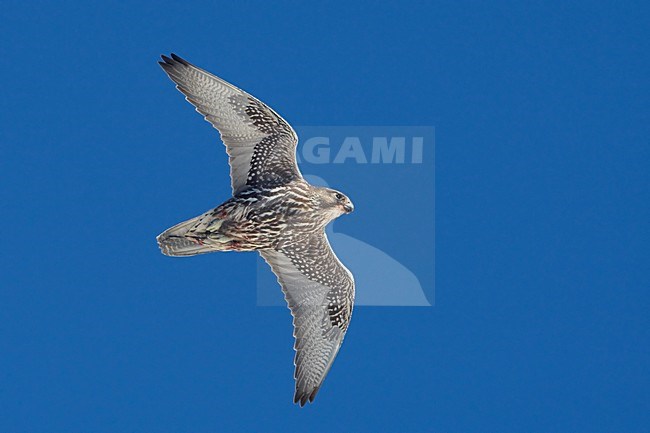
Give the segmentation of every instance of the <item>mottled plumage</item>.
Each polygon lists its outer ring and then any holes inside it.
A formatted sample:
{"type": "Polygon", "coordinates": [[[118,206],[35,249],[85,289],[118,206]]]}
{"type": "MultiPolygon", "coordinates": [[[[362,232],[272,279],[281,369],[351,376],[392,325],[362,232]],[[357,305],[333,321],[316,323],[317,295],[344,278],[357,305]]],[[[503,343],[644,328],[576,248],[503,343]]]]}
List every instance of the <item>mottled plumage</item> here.
{"type": "Polygon", "coordinates": [[[262,102],[234,86],[172,54],[170,58],[163,55],[160,64],[186,98],[220,133],[229,156],[232,197],[217,207],[167,230],[156,238],[163,253],[172,256],[190,256],[216,251],[258,251],[277,276],[294,319],[296,392],[293,400],[302,406],[308,401],[313,401],[341,345],[351,317],[354,298],[354,279],[332,251],[324,231],[327,224],[342,214],[353,211],[352,203],[344,194],[331,189],[312,186],[303,179],[296,162],[297,135],[286,121],[262,102]]]}

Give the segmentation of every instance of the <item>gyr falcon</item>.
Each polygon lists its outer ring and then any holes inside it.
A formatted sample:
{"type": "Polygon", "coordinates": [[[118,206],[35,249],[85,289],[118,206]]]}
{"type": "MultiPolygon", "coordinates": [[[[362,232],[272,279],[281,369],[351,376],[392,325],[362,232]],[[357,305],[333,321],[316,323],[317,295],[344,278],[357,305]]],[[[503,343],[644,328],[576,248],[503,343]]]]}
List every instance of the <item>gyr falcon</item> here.
{"type": "Polygon", "coordinates": [[[295,344],[295,403],[303,404],[313,401],[339,350],[351,318],[354,298],[354,279],[349,270],[340,262],[331,248],[325,233],[326,225],[339,216],[353,211],[353,204],[347,196],[337,190],[309,185],[298,170],[296,158],[297,135],[288,123],[267,105],[247,93],[171,53],[171,58],[164,56],[159,64],[188,100],[220,134],[229,156],[232,197],[217,207],[168,229],[156,238],[162,253],[169,256],[190,256],[217,251],[258,251],[276,274],[293,317],[295,344]]]}

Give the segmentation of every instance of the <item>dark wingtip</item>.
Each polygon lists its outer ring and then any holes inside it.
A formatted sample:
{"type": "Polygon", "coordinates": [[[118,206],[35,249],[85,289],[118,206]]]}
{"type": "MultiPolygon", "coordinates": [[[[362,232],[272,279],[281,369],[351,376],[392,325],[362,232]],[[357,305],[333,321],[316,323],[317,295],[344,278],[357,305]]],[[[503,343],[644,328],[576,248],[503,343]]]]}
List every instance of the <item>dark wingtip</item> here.
{"type": "Polygon", "coordinates": [[[305,393],[300,391],[296,390],[293,401],[294,401],[294,404],[298,404],[300,407],[304,407],[305,404],[307,400],[307,397],[305,393]]]}
{"type": "Polygon", "coordinates": [[[186,66],[189,66],[189,63],[180,57],[173,53],[171,53],[171,55],[172,59],[179,63],[180,63],[186,66]]]}
{"type": "Polygon", "coordinates": [[[191,66],[189,63],[180,57],[173,53],[171,53],[171,58],[165,55],[161,55],[161,57],[162,61],[157,62],[163,67],[172,67],[180,65],[178,64],[185,66],[191,66]]]}
{"type": "Polygon", "coordinates": [[[311,404],[314,400],[320,388],[320,386],[319,386],[315,388],[314,389],[310,395],[309,397],[309,401],[311,404]]]}
{"type": "Polygon", "coordinates": [[[320,387],[315,387],[311,392],[307,391],[297,391],[294,395],[294,403],[298,404],[301,408],[305,406],[307,402],[313,403],[316,395],[320,387]]]}

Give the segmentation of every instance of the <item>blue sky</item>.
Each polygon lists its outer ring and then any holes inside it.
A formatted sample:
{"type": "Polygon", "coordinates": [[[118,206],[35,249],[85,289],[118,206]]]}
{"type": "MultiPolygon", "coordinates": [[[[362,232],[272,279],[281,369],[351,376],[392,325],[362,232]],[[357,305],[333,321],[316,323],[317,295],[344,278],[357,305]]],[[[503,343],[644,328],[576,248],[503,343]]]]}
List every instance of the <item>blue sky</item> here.
{"type": "MultiPolygon", "coordinates": [[[[27,2],[3,2],[0,55],[3,96],[0,102],[0,222],[4,228],[0,260],[0,430],[4,432],[95,432],[331,431],[532,432],[646,432],[650,424],[649,332],[650,274],[648,242],[650,137],[648,4],[644,2],[462,2],[408,3],[330,2],[316,5],[293,2],[27,2]],[[435,275],[423,273],[422,281],[436,281],[434,307],[363,307],[356,310],[345,344],[314,405],[301,410],[292,404],[291,324],[287,309],[256,306],[256,256],[226,253],[176,261],[160,255],[153,238],[167,227],[219,203],[229,192],[226,156],[212,129],[185,103],[156,63],[159,54],[173,51],[239,85],[271,105],[294,125],[427,125],[435,127],[435,275]]],[[[376,188],[366,173],[351,167],[336,186],[350,192],[358,209],[335,226],[348,235],[386,248],[401,243],[399,262],[422,269],[425,252],[400,198],[431,200],[430,195],[376,188]]]]}

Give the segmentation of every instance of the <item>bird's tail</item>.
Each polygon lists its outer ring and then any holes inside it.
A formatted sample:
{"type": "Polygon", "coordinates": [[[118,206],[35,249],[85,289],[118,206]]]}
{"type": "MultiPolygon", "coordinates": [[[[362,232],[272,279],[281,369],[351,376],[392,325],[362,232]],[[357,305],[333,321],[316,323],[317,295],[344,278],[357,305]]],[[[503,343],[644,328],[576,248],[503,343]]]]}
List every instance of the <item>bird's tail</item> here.
{"type": "Polygon", "coordinates": [[[217,251],[223,251],[228,250],[231,239],[219,231],[221,225],[223,220],[215,219],[212,210],[206,213],[176,225],[165,231],[156,238],[159,246],[163,254],[170,256],[192,256],[217,251]]]}

